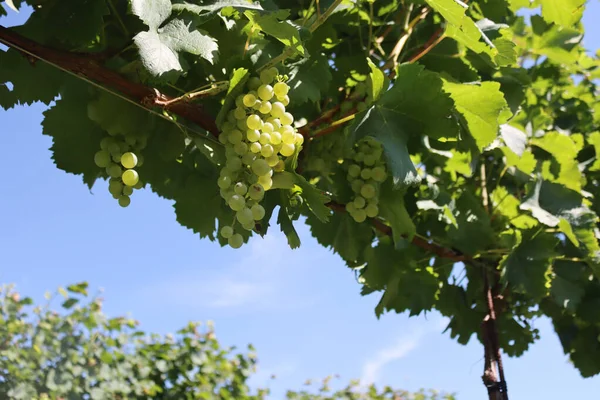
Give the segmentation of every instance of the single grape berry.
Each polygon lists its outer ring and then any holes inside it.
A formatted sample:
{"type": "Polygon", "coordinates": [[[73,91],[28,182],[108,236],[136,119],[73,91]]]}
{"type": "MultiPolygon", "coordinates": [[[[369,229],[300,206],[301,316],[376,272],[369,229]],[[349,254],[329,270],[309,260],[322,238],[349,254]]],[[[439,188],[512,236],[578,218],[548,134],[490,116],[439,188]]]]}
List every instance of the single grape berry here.
{"type": "Polygon", "coordinates": [[[221,236],[226,239],[230,238],[234,233],[234,231],[232,227],[230,226],[224,226],[220,231],[221,236]]]}
{"type": "Polygon", "coordinates": [[[139,177],[138,173],[134,170],[130,169],[125,171],[122,175],[122,179],[124,184],[128,186],[133,186],[139,181],[139,177]]]}
{"type": "Polygon", "coordinates": [[[273,87],[275,95],[278,97],[281,97],[286,96],[289,90],[289,86],[286,83],[282,82],[278,82],[273,87]]]}
{"type": "Polygon", "coordinates": [[[122,155],[120,161],[123,166],[128,169],[131,169],[136,167],[138,162],[137,156],[133,153],[131,152],[127,152],[122,155]]]}
{"type": "Polygon", "coordinates": [[[123,195],[118,198],[118,202],[121,207],[125,207],[124,208],[129,206],[131,201],[129,196],[123,195]]]}
{"type": "Polygon", "coordinates": [[[101,150],[96,153],[94,157],[94,161],[97,166],[101,168],[105,168],[109,166],[111,163],[111,156],[109,152],[105,150],[101,150]]]}
{"type": "Polygon", "coordinates": [[[234,234],[228,238],[228,242],[229,246],[235,249],[236,249],[240,248],[243,244],[243,238],[240,234],[236,233],[237,234],[234,234]]]}

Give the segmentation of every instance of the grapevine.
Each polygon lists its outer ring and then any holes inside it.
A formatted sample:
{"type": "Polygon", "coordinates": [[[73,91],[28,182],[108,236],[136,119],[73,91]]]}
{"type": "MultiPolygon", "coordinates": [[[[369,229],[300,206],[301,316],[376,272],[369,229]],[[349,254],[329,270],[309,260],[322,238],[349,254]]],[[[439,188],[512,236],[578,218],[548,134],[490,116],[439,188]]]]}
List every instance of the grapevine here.
{"type": "Polygon", "coordinates": [[[261,203],[266,192],[272,188],[274,173],[285,171],[285,159],[294,155],[304,140],[293,125],[294,116],[285,110],[290,102],[288,94],[289,86],[285,83],[286,77],[279,74],[278,70],[275,67],[261,71],[260,77],[253,76],[247,81],[246,92],[236,97],[234,109],[228,111],[227,118],[219,135],[219,141],[225,146],[226,164],[221,168],[218,183],[221,197],[235,214],[232,224],[221,228],[220,234],[232,248],[240,248],[243,243],[243,237],[239,232],[239,228],[249,231],[253,230],[256,223],[261,221],[266,214],[265,209],[261,203]]]}

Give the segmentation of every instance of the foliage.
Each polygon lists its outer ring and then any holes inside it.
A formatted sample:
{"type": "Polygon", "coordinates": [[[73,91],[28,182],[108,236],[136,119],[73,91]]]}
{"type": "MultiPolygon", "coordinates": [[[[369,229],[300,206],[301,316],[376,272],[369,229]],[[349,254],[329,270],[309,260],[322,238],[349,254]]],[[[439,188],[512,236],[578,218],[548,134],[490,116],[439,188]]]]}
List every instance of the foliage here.
{"type": "MultiPolygon", "coordinates": [[[[31,0],[10,2],[13,6],[33,5],[34,12],[23,26],[0,30],[0,41],[11,47],[0,55],[0,105],[5,108],[40,101],[49,105],[42,131],[53,139],[52,151],[57,167],[81,176],[88,186],[108,175],[92,163],[99,142],[105,133],[143,134],[147,141],[138,175],[151,191],[173,201],[178,223],[214,241],[218,227],[232,223],[233,215],[219,197],[217,182],[224,152],[217,140],[216,115],[225,115],[235,104],[235,90],[245,74],[276,65],[280,73],[289,75],[290,108],[305,139],[302,151],[285,166],[299,174],[291,187],[269,190],[265,200],[266,222],[279,205],[278,223],[293,247],[300,244],[293,223],[304,217],[315,238],[359,273],[363,294],[382,292],[377,315],[386,311],[420,313],[435,309],[451,319],[447,331],[461,343],[467,343],[474,334],[482,341],[481,322],[490,312],[486,288],[492,287],[499,347],[510,356],[520,356],[539,337],[533,322],[542,315],[551,318],[566,354],[584,377],[600,373],[600,248],[598,241],[600,146],[597,86],[600,61],[583,47],[583,0],[489,1],[423,0],[339,1],[302,2],[282,0],[251,3],[240,0],[199,1],[161,0],[31,0]],[[353,195],[341,163],[357,140],[370,136],[381,143],[389,173],[379,200],[380,217],[357,222],[344,212],[353,195]],[[529,6],[530,19],[517,12],[529,6]]],[[[268,222],[256,226],[254,232],[266,235],[268,222]]]]}
{"type": "MultiPolygon", "coordinates": [[[[248,385],[248,379],[256,369],[257,361],[251,345],[247,354],[234,353],[234,349],[221,347],[211,326],[203,330],[198,323],[190,323],[174,335],[148,334],[138,329],[138,321],[123,317],[109,318],[102,311],[102,298],[95,296],[89,299],[87,282],[59,289],[53,296],[47,295],[48,303],[43,306],[34,306],[31,298],[22,298],[11,286],[3,286],[0,291],[0,395],[2,399],[26,400],[59,399],[91,399],[96,400],[121,399],[216,399],[257,400],[266,398],[269,390],[261,389],[253,392],[248,385]],[[62,298],[60,311],[50,310],[51,300],[57,297],[62,298]]],[[[287,393],[287,399],[355,399],[376,400],[390,398],[391,393],[401,393],[403,397],[411,394],[386,388],[380,392],[372,385],[367,392],[358,390],[354,384],[330,397],[322,397],[326,392],[324,387],[316,394],[306,391],[287,393]]],[[[417,394],[409,399],[442,400],[436,392],[429,396],[417,394]]]]}

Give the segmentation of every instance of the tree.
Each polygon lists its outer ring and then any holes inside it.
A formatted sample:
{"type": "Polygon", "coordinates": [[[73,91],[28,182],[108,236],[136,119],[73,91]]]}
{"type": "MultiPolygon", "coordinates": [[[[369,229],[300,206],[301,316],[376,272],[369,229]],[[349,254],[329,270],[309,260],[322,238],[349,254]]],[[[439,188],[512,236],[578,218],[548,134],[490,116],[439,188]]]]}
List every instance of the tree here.
{"type": "MultiPolygon", "coordinates": [[[[31,298],[22,298],[10,285],[0,288],[0,394],[3,399],[41,400],[78,399],[106,400],[145,399],[215,399],[258,400],[267,398],[268,390],[260,389],[255,393],[248,387],[247,380],[255,370],[257,361],[251,345],[247,354],[235,354],[233,348],[222,348],[211,326],[201,330],[199,323],[190,323],[173,335],[148,334],[138,329],[138,321],[124,317],[108,318],[102,311],[102,299],[96,296],[88,300],[88,284],[84,282],[63,288],[53,295],[47,294],[48,304],[34,307],[31,298]],[[58,312],[50,309],[51,299],[63,296],[62,308],[58,312]]],[[[422,392],[413,394],[388,388],[379,391],[372,384],[365,392],[355,383],[340,391],[330,392],[327,378],[317,391],[288,392],[287,398],[308,400],[335,399],[378,400],[390,399],[453,400],[453,396],[422,392]]]]}
{"type": "Polygon", "coordinates": [[[274,209],[278,207],[277,221],[293,249],[301,244],[292,223],[303,217],[319,243],[334,250],[359,275],[363,294],[383,293],[375,311],[417,314],[435,309],[451,319],[447,331],[463,345],[475,334],[484,346],[485,364],[483,379],[491,398],[507,398],[501,355],[520,356],[539,336],[531,321],[548,315],[573,365],[586,377],[600,373],[600,284],[600,256],[597,203],[600,140],[596,86],[599,58],[588,54],[582,44],[584,0],[556,1],[485,0],[273,1],[250,3],[245,1],[91,0],[5,1],[12,9],[28,3],[34,10],[25,25],[9,29],[0,26],[0,42],[10,48],[0,56],[0,105],[6,108],[39,100],[48,104],[42,131],[53,138],[53,157],[58,168],[81,176],[90,188],[97,179],[110,179],[109,190],[122,206],[128,206],[133,189],[146,186],[160,196],[173,200],[178,222],[203,237],[239,248],[252,234],[266,235],[274,209]],[[519,9],[542,6],[529,20],[517,14],[519,9]]]}

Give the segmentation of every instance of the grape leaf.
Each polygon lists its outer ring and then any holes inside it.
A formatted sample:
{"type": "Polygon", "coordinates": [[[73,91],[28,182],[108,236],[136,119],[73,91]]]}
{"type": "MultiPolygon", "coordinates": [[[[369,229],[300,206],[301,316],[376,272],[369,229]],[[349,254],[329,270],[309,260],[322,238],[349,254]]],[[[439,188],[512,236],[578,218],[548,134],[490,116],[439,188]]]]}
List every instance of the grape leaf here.
{"type": "Polygon", "coordinates": [[[123,99],[105,91],[101,91],[95,100],[91,101],[87,105],[87,115],[91,120],[95,122],[111,135],[121,135],[125,136],[130,135],[138,135],[140,131],[143,132],[150,129],[149,124],[151,123],[150,112],[123,99]]]}
{"type": "Polygon", "coordinates": [[[589,168],[590,171],[599,171],[600,169],[600,132],[595,131],[588,135],[587,140],[589,144],[593,145],[595,152],[595,159],[593,163],[589,168]]]}
{"type": "Polygon", "coordinates": [[[393,179],[394,185],[398,186],[414,184],[420,180],[408,153],[407,141],[410,136],[428,135],[434,138],[444,137],[454,137],[458,132],[457,122],[452,117],[453,103],[449,96],[442,91],[442,81],[437,74],[426,71],[422,66],[415,64],[403,64],[398,69],[397,77],[393,87],[382,95],[369,109],[357,115],[355,122],[349,128],[348,144],[352,144],[366,136],[372,136],[382,143],[393,179]]]}
{"type": "Polygon", "coordinates": [[[42,61],[31,62],[16,50],[10,48],[7,52],[0,51],[0,82],[11,82],[13,87],[11,95],[6,97],[0,96],[3,108],[9,108],[17,104],[25,104],[29,105],[38,101],[48,104],[55,99],[66,77],[64,73],[42,61]],[[32,76],[36,76],[35,84],[32,84],[32,76]]]}
{"type": "Polygon", "coordinates": [[[288,83],[290,87],[289,95],[291,102],[296,106],[305,103],[306,101],[317,102],[322,98],[323,93],[327,93],[332,77],[331,71],[326,57],[319,55],[305,59],[303,59],[293,64],[289,72],[290,79],[288,83]]]}
{"type": "Polygon", "coordinates": [[[555,23],[566,27],[570,27],[577,23],[582,18],[584,7],[586,0],[540,0],[542,7],[542,17],[549,23],[555,23]]]}
{"type": "Polygon", "coordinates": [[[140,18],[150,29],[145,32],[139,32],[133,39],[138,49],[144,66],[152,75],[159,76],[171,71],[184,71],[180,63],[178,52],[185,52],[200,56],[213,64],[218,48],[216,41],[211,37],[200,32],[192,26],[192,22],[181,19],[173,19],[160,29],[160,25],[171,15],[171,3],[167,0],[132,0],[132,12],[140,18]]]}
{"type": "Polygon", "coordinates": [[[553,279],[550,293],[553,299],[558,305],[572,312],[575,312],[584,294],[583,288],[579,285],[559,276],[557,276],[553,279]]]}
{"type": "Polygon", "coordinates": [[[302,190],[302,195],[308,207],[320,221],[327,223],[331,214],[331,210],[325,205],[331,200],[327,196],[321,193],[316,187],[312,185],[302,176],[298,174],[294,174],[294,178],[295,184],[299,186],[302,190]]]}
{"type": "Polygon", "coordinates": [[[244,90],[245,85],[249,77],[248,69],[243,68],[240,68],[233,70],[229,83],[228,91],[225,98],[222,106],[217,116],[216,121],[218,127],[220,128],[227,118],[227,114],[233,107],[235,103],[235,100],[244,90]]]}
{"type": "Polygon", "coordinates": [[[380,186],[379,204],[378,204],[380,216],[388,222],[392,228],[392,232],[394,243],[398,246],[404,241],[403,236],[405,236],[407,241],[411,241],[416,232],[416,228],[411,218],[406,209],[404,202],[404,197],[405,191],[399,190],[394,190],[392,184],[388,180],[380,186]]]}
{"type": "Polygon", "coordinates": [[[258,11],[248,10],[243,13],[249,20],[254,28],[274,37],[286,46],[290,47],[302,55],[305,55],[305,51],[300,36],[298,28],[285,19],[289,16],[289,11],[281,10],[274,12],[269,12],[261,15],[258,11]]]}
{"type": "Polygon", "coordinates": [[[480,201],[474,194],[474,190],[463,192],[456,202],[454,213],[457,223],[457,227],[451,226],[448,227],[448,239],[453,247],[461,251],[466,254],[472,255],[490,246],[494,241],[494,233],[491,226],[490,218],[480,201]]]}
{"type": "Polygon", "coordinates": [[[554,248],[559,241],[553,236],[542,233],[536,234],[532,232],[527,232],[515,231],[514,237],[516,242],[510,253],[501,260],[500,267],[502,270],[502,280],[506,283],[511,285],[511,290],[520,293],[525,293],[533,298],[540,299],[545,296],[550,286],[550,276],[549,271],[552,263],[551,259],[555,256],[554,248]]]}
{"type": "Polygon", "coordinates": [[[6,110],[14,106],[16,99],[14,95],[11,90],[9,90],[7,86],[3,83],[0,83],[0,107],[1,107],[6,110]]]}
{"type": "Polygon", "coordinates": [[[466,13],[466,8],[460,5],[454,0],[425,0],[429,6],[441,14],[448,23],[446,30],[446,35],[453,38],[467,47],[477,53],[485,53],[494,58],[498,52],[497,49],[491,47],[480,41],[480,38],[484,35],[471,18],[466,13]]]}
{"type": "Polygon", "coordinates": [[[466,121],[469,131],[473,137],[480,151],[493,142],[498,137],[500,118],[501,114],[508,106],[500,89],[500,84],[495,82],[484,82],[479,85],[471,84],[460,84],[444,81],[444,89],[450,96],[454,102],[457,110],[462,114],[466,121]]]}
{"type": "Polygon", "coordinates": [[[132,13],[137,16],[152,30],[157,30],[164,21],[171,15],[172,9],[171,0],[130,0],[130,4],[132,13]]]}
{"type": "Polygon", "coordinates": [[[553,155],[560,165],[560,171],[557,177],[551,181],[560,183],[569,188],[576,191],[580,191],[582,187],[582,182],[583,178],[579,169],[576,157],[579,150],[574,142],[569,136],[556,132],[550,132],[540,138],[534,138],[529,142],[553,155]]]}
{"type": "Polygon", "coordinates": [[[389,80],[381,70],[368,57],[367,61],[371,70],[369,74],[367,79],[368,93],[368,98],[370,102],[375,101],[379,98],[381,94],[387,90],[389,85],[389,80]]]}
{"type": "Polygon", "coordinates": [[[216,177],[204,177],[197,175],[191,175],[186,181],[184,186],[178,193],[176,201],[173,205],[178,222],[199,234],[201,238],[207,237],[214,241],[216,226],[215,221],[217,217],[222,211],[224,202],[220,196],[218,187],[216,183],[216,177]]]}
{"type": "Polygon", "coordinates": [[[579,54],[575,49],[577,44],[583,38],[583,34],[578,30],[571,28],[565,28],[557,26],[552,26],[547,32],[546,30],[540,38],[536,37],[532,49],[534,53],[547,56],[550,61],[561,64],[573,64],[577,62],[579,58],[579,54]]]}
{"type": "Polygon", "coordinates": [[[347,213],[341,212],[336,212],[330,218],[328,223],[321,222],[316,216],[311,214],[307,217],[306,222],[310,227],[313,235],[321,245],[332,249],[348,262],[354,262],[358,260],[364,248],[370,244],[373,236],[370,230],[364,229],[364,225],[356,223],[347,213]]]}
{"type": "MultiPolygon", "coordinates": [[[[295,229],[287,211],[287,206],[289,203],[286,198],[280,208],[278,215],[277,222],[280,226],[282,231],[286,236],[288,241],[288,245],[293,249],[300,247],[301,243],[300,239],[295,229]]],[[[282,195],[282,199],[285,197],[282,195]]]]}
{"type": "Polygon", "coordinates": [[[188,2],[172,4],[173,12],[180,13],[184,12],[193,14],[195,16],[194,20],[198,25],[218,15],[219,11],[227,7],[232,7],[235,9],[246,9],[263,10],[262,6],[258,3],[254,3],[247,0],[216,0],[209,3],[204,1],[202,5],[188,3],[188,2]]]}
{"type": "Polygon", "coordinates": [[[63,97],[51,108],[43,113],[45,117],[42,123],[43,134],[52,137],[53,143],[51,147],[52,157],[57,167],[69,173],[83,176],[83,181],[91,188],[102,170],[95,165],[94,156],[100,149],[100,140],[106,135],[101,128],[87,117],[87,103],[89,99],[89,93],[87,87],[79,82],[75,82],[67,87],[63,93],[63,97]]]}

